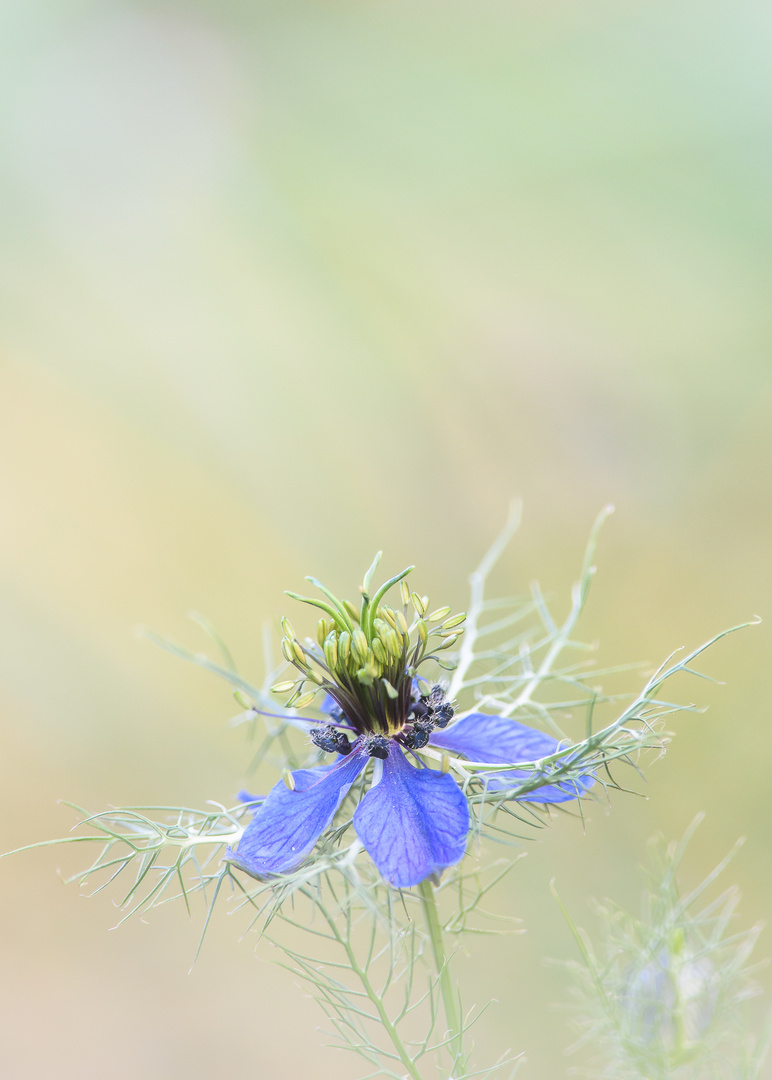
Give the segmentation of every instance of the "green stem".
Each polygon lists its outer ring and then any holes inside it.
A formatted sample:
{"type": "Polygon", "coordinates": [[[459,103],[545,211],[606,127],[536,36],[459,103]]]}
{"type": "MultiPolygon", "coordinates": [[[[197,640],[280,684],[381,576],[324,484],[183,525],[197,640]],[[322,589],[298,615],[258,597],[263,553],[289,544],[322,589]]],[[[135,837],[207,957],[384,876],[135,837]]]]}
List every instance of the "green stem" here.
{"type": "Polygon", "coordinates": [[[346,952],[351,969],[359,979],[370,1001],[375,1008],[382,1025],[401,1061],[407,1071],[407,1075],[414,1080],[422,1080],[420,1072],[404,1044],[396,1027],[389,1017],[382,999],[370,981],[366,972],[359,963],[357,959],[350,941],[341,934],[334,920],[324,911],[325,917],[333,935],[346,952]]]}
{"type": "Polygon", "coordinates": [[[449,1040],[449,1048],[454,1060],[453,1080],[462,1080],[466,1070],[466,1058],[463,1052],[463,1036],[461,1010],[458,993],[450,972],[449,959],[446,953],[434,888],[429,880],[425,880],[417,886],[423,907],[443,1004],[449,1040]]]}

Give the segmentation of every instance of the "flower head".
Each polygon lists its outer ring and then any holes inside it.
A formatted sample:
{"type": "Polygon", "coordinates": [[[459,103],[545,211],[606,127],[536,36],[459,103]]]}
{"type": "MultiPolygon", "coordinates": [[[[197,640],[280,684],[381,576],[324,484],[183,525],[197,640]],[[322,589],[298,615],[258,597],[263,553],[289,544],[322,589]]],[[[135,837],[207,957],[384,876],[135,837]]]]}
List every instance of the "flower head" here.
{"type": "MultiPolygon", "coordinates": [[[[410,887],[458,862],[464,854],[470,819],[466,793],[449,772],[431,767],[419,752],[433,748],[459,756],[479,765],[528,763],[554,754],[561,748],[557,739],[505,717],[472,712],[455,721],[455,708],[440,683],[427,681],[420,669],[429,662],[452,667],[440,654],[452,648],[463,631],[464,614],[452,615],[449,607],[428,613],[428,598],[409,592],[404,581],[412,567],[386,582],[371,595],[370,587],[380,553],[364,577],[360,610],[339,599],[314,579],[309,579],[327,597],[324,601],[287,594],[322,610],[315,641],[300,642],[288,620],[283,620],[282,654],[300,673],[296,680],[276,684],[275,693],[290,693],[286,707],[306,708],[320,691],[324,696],[320,709],[328,721],[308,732],[315,747],[336,757],[331,763],[291,773],[274,787],[259,807],[230,860],[258,878],[292,871],[310,854],[321,834],[329,827],[357,777],[371,766],[372,780],[353,813],[353,828],[383,877],[395,887],[410,887]],[[395,610],[384,603],[387,591],[399,584],[403,603],[395,610]]],[[[516,792],[534,773],[510,769],[484,772],[488,791],[512,791],[513,796],[544,803],[564,802],[581,796],[593,783],[591,775],[555,783],[542,781],[520,795],[516,792]]]]}

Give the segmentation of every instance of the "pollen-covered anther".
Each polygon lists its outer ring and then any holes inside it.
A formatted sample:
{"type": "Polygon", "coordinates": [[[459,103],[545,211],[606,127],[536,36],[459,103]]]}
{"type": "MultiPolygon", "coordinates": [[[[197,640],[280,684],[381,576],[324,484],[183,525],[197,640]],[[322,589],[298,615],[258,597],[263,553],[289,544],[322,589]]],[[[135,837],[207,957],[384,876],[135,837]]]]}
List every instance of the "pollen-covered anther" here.
{"type": "Polygon", "coordinates": [[[387,760],[389,753],[389,740],[386,736],[374,734],[367,737],[364,744],[365,749],[369,757],[374,757],[383,760],[387,760]]]}
{"type": "Polygon", "coordinates": [[[371,655],[365,665],[357,670],[356,674],[357,680],[364,686],[371,687],[380,674],[380,669],[371,655]]]}
{"type": "Polygon", "coordinates": [[[431,688],[429,692],[425,697],[426,702],[430,709],[435,709],[443,703],[445,699],[445,693],[441,685],[435,683],[431,688]]]}
{"type": "Polygon", "coordinates": [[[351,643],[353,656],[360,664],[364,664],[369,656],[370,652],[367,639],[361,628],[356,628],[353,633],[351,643]]]}
{"type": "Polygon", "coordinates": [[[387,623],[390,628],[396,629],[396,621],[395,612],[387,606],[381,606],[378,610],[379,617],[387,623]]]}
{"type": "Polygon", "coordinates": [[[323,644],[323,650],[327,664],[331,671],[336,668],[338,660],[338,645],[335,633],[332,632],[325,637],[323,644]]]}
{"type": "Polygon", "coordinates": [[[435,726],[439,728],[445,728],[453,717],[455,710],[451,704],[445,702],[433,711],[432,718],[435,726]]]}
{"type": "Polygon", "coordinates": [[[419,721],[411,726],[406,727],[402,734],[401,739],[403,745],[410,749],[420,749],[424,747],[428,744],[432,730],[432,724],[425,722],[419,721]]]}
{"type": "Polygon", "coordinates": [[[454,715],[454,707],[446,700],[444,688],[436,683],[430,690],[428,694],[423,696],[413,703],[411,711],[422,722],[430,727],[443,728],[447,727],[454,715]]]}
{"type": "Polygon", "coordinates": [[[329,753],[338,753],[345,756],[351,751],[351,744],[347,736],[330,723],[321,728],[312,728],[309,733],[312,741],[319,749],[329,753]]]}
{"type": "Polygon", "coordinates": [[[391,700],[397,700],[398,696],[398,692],[392,684],[386,678],[381,678],[380,683],[386,693],[391,700]]]}
{"type": "Polygon", "coordinates": [[[384,642],[387,652],[393,660],[399,660],[402,655],[403,647],[395,629],[389,629],[385,635],[384,642]]]}

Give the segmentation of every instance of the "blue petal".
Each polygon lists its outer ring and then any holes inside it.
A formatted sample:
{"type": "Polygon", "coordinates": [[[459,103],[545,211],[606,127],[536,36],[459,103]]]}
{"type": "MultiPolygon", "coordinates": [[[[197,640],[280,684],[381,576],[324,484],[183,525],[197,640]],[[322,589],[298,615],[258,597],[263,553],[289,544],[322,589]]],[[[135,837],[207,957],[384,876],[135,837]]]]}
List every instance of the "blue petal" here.
{"type": "Polygon", "coordinates": [[[337,809],[353,783],[368,761],[367,755],[359,748],[344,758],[340,757],[333,765],[292,772],[296,789],[290,790],[283,780],[276,784],[257,811],[242,837],[235,853],[230,851],[225,855],[238,866],[259,877],[287,872],[301,863],[312,850],[319,836],[331,823],[337,809]]]}
{"type": "MultiPolygon", "coordinates": [[[[471,713],[447,729],[433,731],[430,740],[431,745],[465,756],[472,762],[509,764],[537,760],[555,753],[564,745],[552,736],[505,717],[471,713]]],[[[519,796],[523,801],[542,802],[564,802],[580,797],[594,784],[594,777],[588,774],[578,779],[545,786],[519,796]]],[[[505,790],[533,777],[533,772],[512,770],[507,772],[483,774],[490,790],[505,790]]]]}
{"type": "Polygon", "coordinates": [[[321,703],[318,707],[319,711],[327,715],[330,722],[339,727],[343,727],[349,730],[354,730],[345,713],[329,693],[326,693],[321,703]],[[333,715],[337,709],[339,716],[335,717],[333,715]]]}
{"type": "Polygon", "coordinates": [[[392,741],[388,757],[383,763],[382,777],[363,798],[354,815],[354,825],[358,835],[383,877],[394,886],[407,887],[418,884],[430,875],[458,862],[464,853],[469,823],[469,814],[466,799],[455,780],[449,775],[427,768],[416,768],[407,761],[400,747],[392,741]]]}

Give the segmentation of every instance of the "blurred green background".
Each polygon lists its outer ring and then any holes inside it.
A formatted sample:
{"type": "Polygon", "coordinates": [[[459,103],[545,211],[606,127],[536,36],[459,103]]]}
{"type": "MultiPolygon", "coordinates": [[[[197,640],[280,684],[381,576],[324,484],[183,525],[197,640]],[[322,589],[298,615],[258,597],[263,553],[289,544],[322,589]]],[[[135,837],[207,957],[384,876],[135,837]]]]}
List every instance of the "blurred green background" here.
{"type": "MultiPolygon", "coordinates": [[[[252,749],[225,721],[235,710],[226,688],[132,636],[138,622],[203,649],[187,610],[202,610],[222,631],[247,674],[261,676],[261,624],[287,610],[283,593],[311,573],[350,593],[378,547],[390,572],[415,561],[416,579],[437,604],[465,605],[467,575],[502,524],[511,495],[524,497],[525,523],[498,575],[499,590],[524,592],[536,576],[563,614],[592,518],[609,499],[618,506],[602,537],[583,637],[600,640],[600,664],[659,660],[755,613],[769,617],[772,444],[772,8],[761,2],[490,0],[340,2],[4,0],[0,3],[0,544],[1,848],[65,833],[73,819],[58,797],[84,805],[228,802],[243,784],[252,749]]],[[[314,1004],[242,934],[244,923],[220,916],[194,973],[187,974],[200,923],[172,909],[108,934],[118,915],[106,897],[88,901],[56,878],[80,863],[58,848],[3,861],[0,1074],[10,1080],[201,1080],[224,1076],[358,1078],[359,1064],[325,1048],[314,1004]]],[[[764,625],[717,645],[704,667],[727,685],[681,684],[681,698],[711,705],[707,716],[678,718],[675,744],[636,787],[649,797],[621,796],[543,834],[497,897],[500,910],[522,917],[525,935],[484,943],[461,966],[468,1003],[498,999],[477,1029],[486,1062],[510,1047],[527,1052],[531,1080],[566,1075],[565,977],[541,958],[573,956],[573,945],[547,887],[552,877],[578,921],[591,927],[590,895],[637,906],[646,837],[659,830],[678,837],[698,810],[708,811],[687,859],[697,881],[742,833],[749,841],[726,877],[741,884],[746,926],[769,912],[772,743],[768,732],[769,630],[764,625]]]]}

